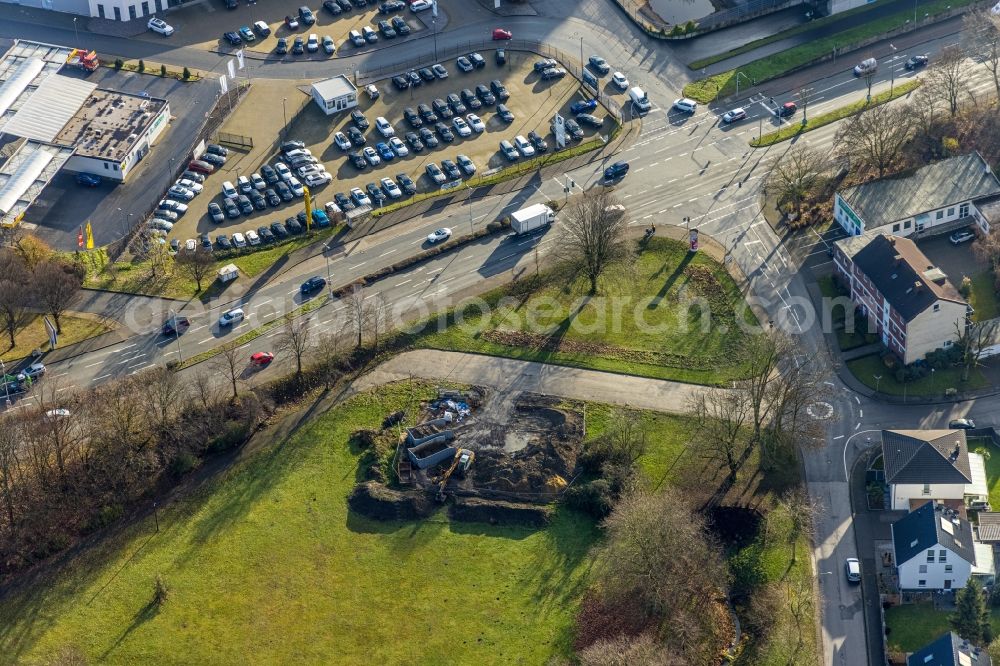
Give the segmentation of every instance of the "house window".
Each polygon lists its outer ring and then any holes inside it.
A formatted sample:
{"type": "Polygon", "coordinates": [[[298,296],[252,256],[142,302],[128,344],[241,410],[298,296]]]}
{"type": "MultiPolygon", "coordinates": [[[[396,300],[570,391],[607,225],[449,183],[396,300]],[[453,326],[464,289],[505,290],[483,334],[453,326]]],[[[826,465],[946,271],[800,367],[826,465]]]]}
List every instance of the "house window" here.
{"type": "Polygon", "coordinates": [[[932,308],[933,312],[938,312],[940,308],[940,305],[937,303],[935,303],[932,308]]]}
{"type": "Polygon", "coordinates": [[[950,218],[951,217],[954,215],[954,207],[950,207],[951,208],[948,208],[947,214],[950,218]]]}
{"type": "Polygon", "coordinates": [[[128,9],[129,9],[129,12],[130,20],[137,18],[136,9],[134,5],[130,5],[128,9]]]}
{"type": "Polygon", "coordinates": [[[121,21],[121,10],[118,6],[113,8],[114,12],[114,17],[116,21],[121,21]]]}
{"type": "Polygon", "coordinates": [[[919,569],[918,573],[922,574],[926,574],[927,572],[927,565],[919,565],[919,569]]]}
{"type": "Polygon", "coordinates": [[[105,9],[103,5],[104,4],[98,4],[97,7],[98,7],[99,17],[103,19],[106,18],[105,9]]]}
{"type": "Polygon", "coordinates": [[[109,170],[109,165],[106,161],[103,165],[105,170],[109,170]]]}
{"type": "MultiPolygon", "coordinates": [[[[925,495],[930,495],[931,491],[929,482],[923,485],[922,494],[925,495]]],[[[928,554],[929,559],[933,559],[933,551],[929,551],[928,554]]]]}
{"type": "Polygon", "coordinates": [[[959,206],[959,217],[965,217],[969,216],[969,203],[964,203],[959,206]]]}
{"type": "Polygon", "coordinates": [[[912,220],[906,220],[904,223],[904,229],[910,229],[911,227],[912,220]]]}
{"type": "Polygon", "coordinates": [[[939,550],[939,553],[938,562],[945,562],[946,560],[947,551],[942,549],[943,550],[939,550]]]}
{"type": "Polygon", "coordinates": [[[944,566],[945,573],[951,573],[953,570],[953,565],[948,564],[944,566]]]}
{"type": "Polygon", "coordinates": [[[927,562],[932,563],[934,562],[934,556],[935,554],[933,549],[931,549],[927,551],[927,562]]]}
{"type": "Polygon", "coordinates": [[[936,212],[936,214],[935,219],[939,220],[943,218],[944,212],[940,210],[936,212]]]}
{"type": "Polygon", "coordinates": [[[897,232],[900,231],[900,225],[901,224],[897,223],[893,225],[892,230],[893,232],[897,232]]]}
{"type": "Polygon", "coordinates": [[[926,580],[924,579],[919,579],[918,582],[918,587],[926,587],[926,580]]]}

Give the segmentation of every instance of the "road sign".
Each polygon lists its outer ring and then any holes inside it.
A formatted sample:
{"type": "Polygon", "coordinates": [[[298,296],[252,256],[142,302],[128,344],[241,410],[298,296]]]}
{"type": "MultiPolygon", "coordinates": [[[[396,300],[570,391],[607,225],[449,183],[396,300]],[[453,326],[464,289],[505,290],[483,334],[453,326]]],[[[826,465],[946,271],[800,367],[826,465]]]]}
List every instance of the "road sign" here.
{"type": "Polygon", "coordinates": [[[564,117],[557,113],[554,117],[554,135],[557,149],[561,149],[565,147],[566,143],[566,138],[565,121],[564,117]]]}

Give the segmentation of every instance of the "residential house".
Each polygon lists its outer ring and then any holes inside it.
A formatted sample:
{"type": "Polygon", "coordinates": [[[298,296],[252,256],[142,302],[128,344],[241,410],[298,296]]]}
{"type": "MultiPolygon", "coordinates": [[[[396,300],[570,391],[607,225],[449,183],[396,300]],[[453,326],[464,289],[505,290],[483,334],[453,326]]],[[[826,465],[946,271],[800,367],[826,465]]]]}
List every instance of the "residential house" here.
{"type": "Polygon", "coordinates": [[[897,354],[907,366],[939,348],[951,346],[958,337],[958,331],[964,329],[970,308],[967,302],[948,280],[944,272],[934,266],[910,239],[871,231],[864,235],[845,238],[835,243],[834,258],[835,270],[844,286],[848,289],[850,298],[863,312],[886,347],[897,354]]]}
{"type": "Polygon", "coordinates": [[[977,151],[924,166],[908,176],[872,181],[836,192],[833,216],[843,229],[852,235],[860,235],[869,230],[876,230],[901,236],[922,235],[943,233],[977,223],[983,231],[987,231],[976,211],[977,203],[1000,194],[1000,181],[977,151]]]}
{"type": "Polygon", "coordinates": [[[987,501],[989,493],[984,460],[980,454],[968,452],[966,432],[960,429],[943,430],[882,430],[882,447],[885,478],[890,490],[890,509],[910,511],[929,501],[968,504],[987,501]]]}
{"type": "Polygon", "coordinates": [[[954,632],[948,632],[937,639],[909,656],[907,660],[907,666],[992,666],[992,661],[987,651],[971,644],[954,632]]]}
{"type": "Polygon", "coordinates": [[[937,503],[927,502],[891,525],[894,558],[900,589],[906,591],[924,590],[939,591],[963,588],[971,576],[980,577],[985,585],[992,584],[995,574],[992,547],[974,540],[971,524],[956,511],[937,503]]]}

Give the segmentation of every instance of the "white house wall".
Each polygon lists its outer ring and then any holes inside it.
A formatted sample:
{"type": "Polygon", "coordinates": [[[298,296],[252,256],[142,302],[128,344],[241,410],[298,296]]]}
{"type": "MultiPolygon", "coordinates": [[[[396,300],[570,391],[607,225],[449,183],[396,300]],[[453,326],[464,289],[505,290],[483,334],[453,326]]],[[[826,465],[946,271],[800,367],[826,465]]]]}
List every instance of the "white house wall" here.
{"type": "Polygon", "coordinates": [[[908,322],[906,333],[906,357],[904,361],[907,365],[924,358],[927,354],[945,346],[946,341],[955,342],[958,338],[956,324],[964,328],[967,311],[967,306],[961,303],[939,300],[939,312],[934,312],[932,307],[927,309],[908,322]]]}
{"type": "Polygon", "coordinates": [[[971,573],[971,563],[967,562],[956,555],[948,549],[944,548],[947,553],[945,562],[938,562],[938,551],[943,549],[939,546],[934,546],[935,556],[933,563],[926,561],[926,551],[921,552],[907,562],[898,565],[899,583],[901,588],[907,590],[915,590],[919,589],[938,590],[945,589],[945,580],[951,580],[951,589],[964,587],[971,573]],[[952,572],[945,571],[947,565],[952,565],[952,572]],[[920,571],[921,565],[926,567],[925,574],[920,571]],[[919,586],[919,580],[925,581],[925,585],[919,586]]]}
{"type": "Polygon", "coordinates": [[[909,501],[913,499],[932,500],[963,500],[965,491],[965,484],[930,484],[930,494],[924,494],[924,484],[891,484],[892,510],[901,510],[910,511],[909,501]]]}

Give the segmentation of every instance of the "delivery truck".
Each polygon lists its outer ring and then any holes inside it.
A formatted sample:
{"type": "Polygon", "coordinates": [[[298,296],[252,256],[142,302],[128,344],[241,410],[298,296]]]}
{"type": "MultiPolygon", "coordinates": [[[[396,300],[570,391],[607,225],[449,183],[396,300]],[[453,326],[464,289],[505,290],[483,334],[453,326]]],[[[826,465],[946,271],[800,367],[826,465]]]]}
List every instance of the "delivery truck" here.
{"type": "Polygon", "coordinates": [[[555,212],[547,206],[543,204],[535,204],[519,210],[512,213],[510,218],[511,222],[511,227],[515,234],[522,235],[543,227],[551,223],[555,220],[555,212]]]}

